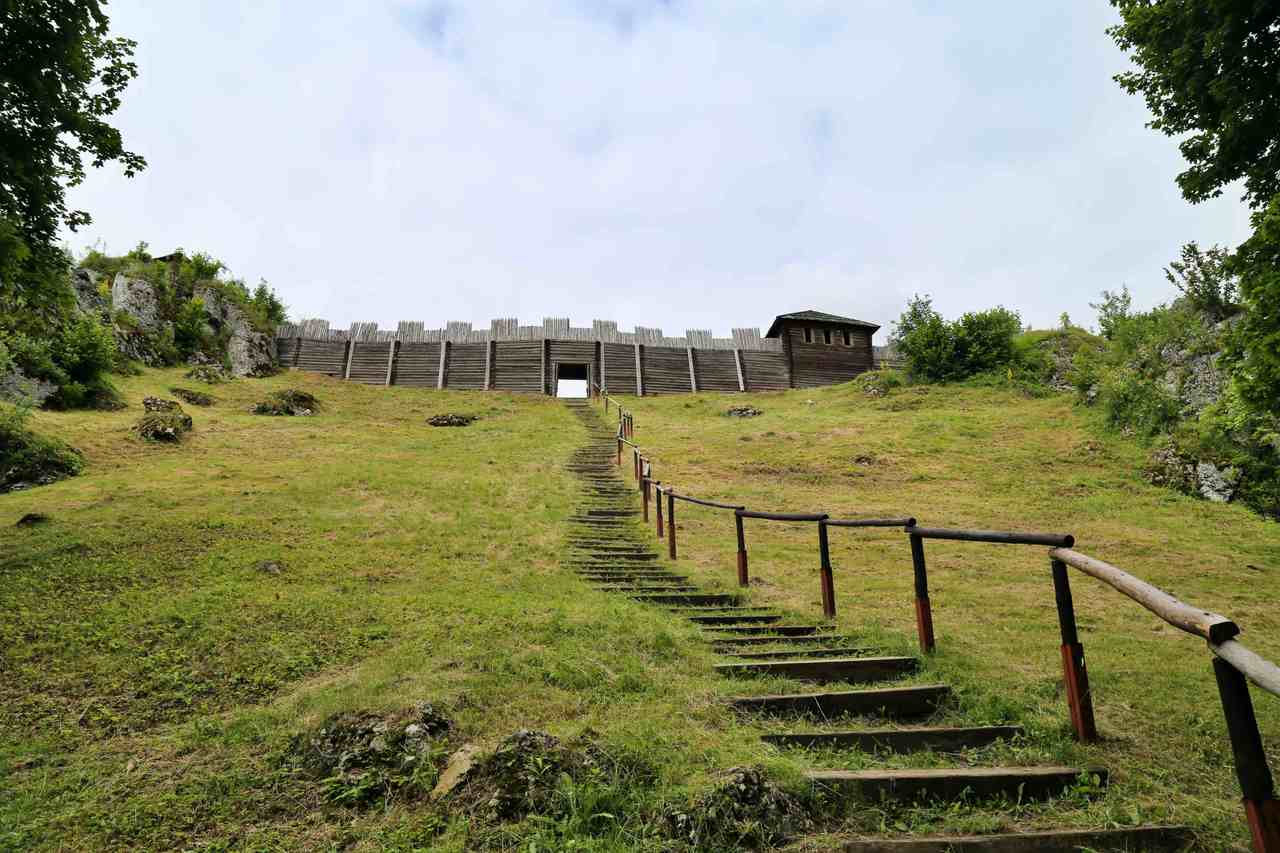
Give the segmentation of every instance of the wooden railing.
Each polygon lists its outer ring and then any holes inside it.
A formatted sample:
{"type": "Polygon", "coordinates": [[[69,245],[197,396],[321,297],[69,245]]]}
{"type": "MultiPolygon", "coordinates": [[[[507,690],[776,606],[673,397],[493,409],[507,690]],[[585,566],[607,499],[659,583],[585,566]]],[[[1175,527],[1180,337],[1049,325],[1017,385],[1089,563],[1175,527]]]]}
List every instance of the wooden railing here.
{"type": "Polygon", "coordinates": [[[1068,567],[1114,588],[1177,629],[1207,640],[1254,850],[1258,853],[1280,853],[1280,810],[1247,683],[1280,697],[1280,668],[1238,642],[1239,627],[1231,619],[1189,604],[1108,563],[1074,550],[1075,540],[1071,534],[1034,532],[968,530],[919,526],[915,517],[834,519],[824,512],[786,513],[752,510],[743,505],[707,500],[678,492],[654,477],[652,461],[635,440],[634,415],[602,391],[606,413],[611,403],[618,411],[617,462],[621,466],[624,446],[632,448],[635,479],[642,494],[643,518],[648,521],[652,489],[656,511],[656,535],[667,540],[669,559],[678,560],[676,502],[734,513],[738,584],[749,585],[749,564],[744,523],[746,519],[817,525],[819,570],[824,617],[836,616],[836,598],[829,544],[829,528],[898,528],[907,536],[912,560],[918,640],[923,653],[932,653],[936,648],[924,544],[929,539],[983,543],[1047,547],[1061,637],[1061,652],[1069,714],[1076,739],[1086,742],[1098,739],[1083,647],[1079,640],[1068,567]]]}

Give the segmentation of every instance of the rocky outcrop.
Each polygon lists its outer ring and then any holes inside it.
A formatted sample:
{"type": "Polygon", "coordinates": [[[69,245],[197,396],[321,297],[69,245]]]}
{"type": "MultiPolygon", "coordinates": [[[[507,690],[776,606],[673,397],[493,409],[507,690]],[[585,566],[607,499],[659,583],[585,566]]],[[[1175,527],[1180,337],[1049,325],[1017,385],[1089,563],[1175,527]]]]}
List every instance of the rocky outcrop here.
{"type": "Polygon", "coordinates": [[[13,403],[28,403],[35,407],[40,406],[57,391],[57,384],[27,377],[18,367],[13,367],[5,371],[0,371],[0,400],[13,403]]]}
{"type": "Polygon", "coordinates": [[[160,330],[162,323],[159,301],[153,286],[145,280],[117,274],[112,284],[111,293],[111,308],[115,316],[126,325],[143,332],[156,332],[160,330]]]}
{"type": "Polygon", "coordinates": [[[224,336],[227,341],[227,355],[230,362],[231,374],[236,377],[255,377],[269,375],[275,371],[274,345],[271,336],[255,328],[240,307],[228,301],[214,288],[206,288],[197,294],[202,301],[211,326],[216,333],[224,336]]]}
{"type": "Polygon", "coordinates": [[[85,269],[75,269],[72,274],[72,282],[77,308],[81,313],[88,314],[104,320],[109,319],[111,304],[109,297],[103,291],[100,284],[101,276],[96,271],[85,269]]]}

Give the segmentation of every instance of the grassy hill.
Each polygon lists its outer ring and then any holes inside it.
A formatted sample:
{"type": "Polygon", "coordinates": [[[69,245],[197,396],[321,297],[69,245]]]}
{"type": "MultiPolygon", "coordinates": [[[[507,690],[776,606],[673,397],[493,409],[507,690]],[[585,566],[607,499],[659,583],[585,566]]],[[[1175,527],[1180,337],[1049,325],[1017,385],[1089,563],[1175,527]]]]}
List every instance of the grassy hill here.
{"type": "MultiPolygon", "coordinates": [[[[557,401],[513,395],[366,387],[300,374],[214,386],[215,406],[189,409],[197,427],[181,447],[149,446],[128,432],[146,394],[165,395],[181,374],[160,369],[121,382],[127,412],[37,413],[33,425],[84,450],[86,474],[48,487],[0,496],[0,784],[0,849],[506,849],[665,849],[655,821],[623,820],[696,797],[727,767],[759,763],[793,786],[801,760],[759,744],[764,724],[732,715],[719,700],[730,693],[693,627],[661,611],[589,589],[556,562],[577,486],[563,465],[583,439],[582,427],[557,401]],[[518,728],[541,729],[569,739],[591,731],[607,751],[634,759],[636,784],[612,776],[596,785],[591,802],[570,785],[559,818],[493,826],[404,791],[372,809],[344,805],[343,791],[299,773],[284,760],[295,738],[342,711],[392,712],[427,699],[454,719],[451,743],[491,748],[518,728]],[[292,385],[317,394],[325,409],[315,418],[266,418],[247,412],[267,391],[292,385]],[[473,412],[482,418],[467,429],[428,428],[425,418],[440,412],[473,412]],[[8,527],[28,511],[49,515],[45,525],[8,527]]],[[[1204,504],[1140,482],[1138,446],[1094,431],[1065,398],[1030,400],[992,389],[908,388],[871,400],[853,386],[781,394],[677,396],[634,401],[638,441],[652,452],[656,475],[691,494],[774,510],[909,514],[936,525],[1072,531],[1081,548],[1206,607],[1235,617],[1258,652],[1280,659],[1280,529],[1237,507],[1204,504]],[[722,417],[728,405],[748,402],[766,411],[750,421],[722,417]]],[[[1118,595],[1077,578],[1077,605],[1104,743],[1081,749],[1067,739],[1048,563],[1041,550],[930,542],[931,580],[940,653],[921,678],[946,676],[970,719],[1022,721],[1031,736],[1010,751],[1110,766],[1114,788],[1089,804],[864,811],[848,819],[850,830],[908,831],[1174,820],[1194,824],[1210,850],[1240,841],[1244,830],[1207,652],[1118,595]]],[[[902,533],[837,533],[833,542],[841,628],[906,652],[912,632],[910,562],[902,533]]],[[[754,602],[819,614],[813,528],[749,525],[754,602]]],[[[707,588],[733,584],[733,520],[681,506],[681,568],[707,588]]],[[[1280,743],[1280,703],[1258,697],[1265,738],[1280,743]]]]}

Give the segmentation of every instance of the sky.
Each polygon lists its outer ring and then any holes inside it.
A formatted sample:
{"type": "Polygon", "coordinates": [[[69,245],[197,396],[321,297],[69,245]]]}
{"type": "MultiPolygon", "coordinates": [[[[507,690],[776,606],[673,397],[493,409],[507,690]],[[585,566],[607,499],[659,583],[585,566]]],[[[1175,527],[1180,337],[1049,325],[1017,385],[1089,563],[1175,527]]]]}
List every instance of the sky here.
{"type": "Polygon", "coordinates": [[[1181,199],[1173,179],[1182,166],[1175,141],[1147,128],[1146,106],[1111,80],[1128,62],[1104,31],[1117,17],[1104,0],[982,0],[960,4],[933,0],[508,0],[173,2],[118,0],[107,6],[115,33],[137,40],[138,77],[114,121],[150,166],[133,180],[108,165],[69,195],[95,222],[66,238],[72,249],[122,253],[143,239],[157,255],[177,247],[214,254],[251,285],[265,278],[287,304],[292,319],[323,317],[333,324],[470,321],[480,328],[496,317],[570,317],[576,327],[600,318],[681,335],[687,329],[766,328],[777,313],[815,309],[880,323],[880,344],[913,294],[929,294],[945,317],[1002,304],[1036,327],[1056,325],[1063,312],[1088,327],[1100,291],[1127,285],[1141,308],[1174,296],[1162,270],[1186,241],[1235,246],[1248,234],[1248,214],[1236,191],[1194,207],[1181,199]]]}

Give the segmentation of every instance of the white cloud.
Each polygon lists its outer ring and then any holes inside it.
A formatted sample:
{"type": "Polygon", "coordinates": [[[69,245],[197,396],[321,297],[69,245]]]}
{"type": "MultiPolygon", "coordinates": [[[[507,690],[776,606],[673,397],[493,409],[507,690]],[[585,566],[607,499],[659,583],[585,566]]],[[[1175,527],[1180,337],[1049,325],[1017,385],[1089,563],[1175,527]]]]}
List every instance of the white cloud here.
{"type": "Polygon", "coordinates": [[[541,3],[150,3],[122,0],[111,5],[115,30],[138,40],[142,77],[128,93],[118,123],[151,167],[134,181],[98,172],[72,196],[97,221],[70,240],[76,248],[97,240],[115,252],[145,238],[156,248],[207,249],[252,281],[265,276],[296,313],[334,321],[464,320],[570,314],[577,324],[600,318],[667,329],[765,326],[779,312],[812,307],[890,324],[912,292],[929,292],[947,315],[1003,303],[1039,326],[1055,322],[1063,309],[1084,320],[1098,291],[1127,282],[1143,304],[1169,297],[1160,270],[1184,240],[1235,243],[1246,233],[1247,217],[1235,198],[1189,207],[1172,182],[1180,164],[1173,143],[1144,128],[1145,108],[1109,80],[1125,61],[1104,34],[1111,10],[1072,2],[947,7],[935,2],[804,3],[569,1],[541,3]]]}

